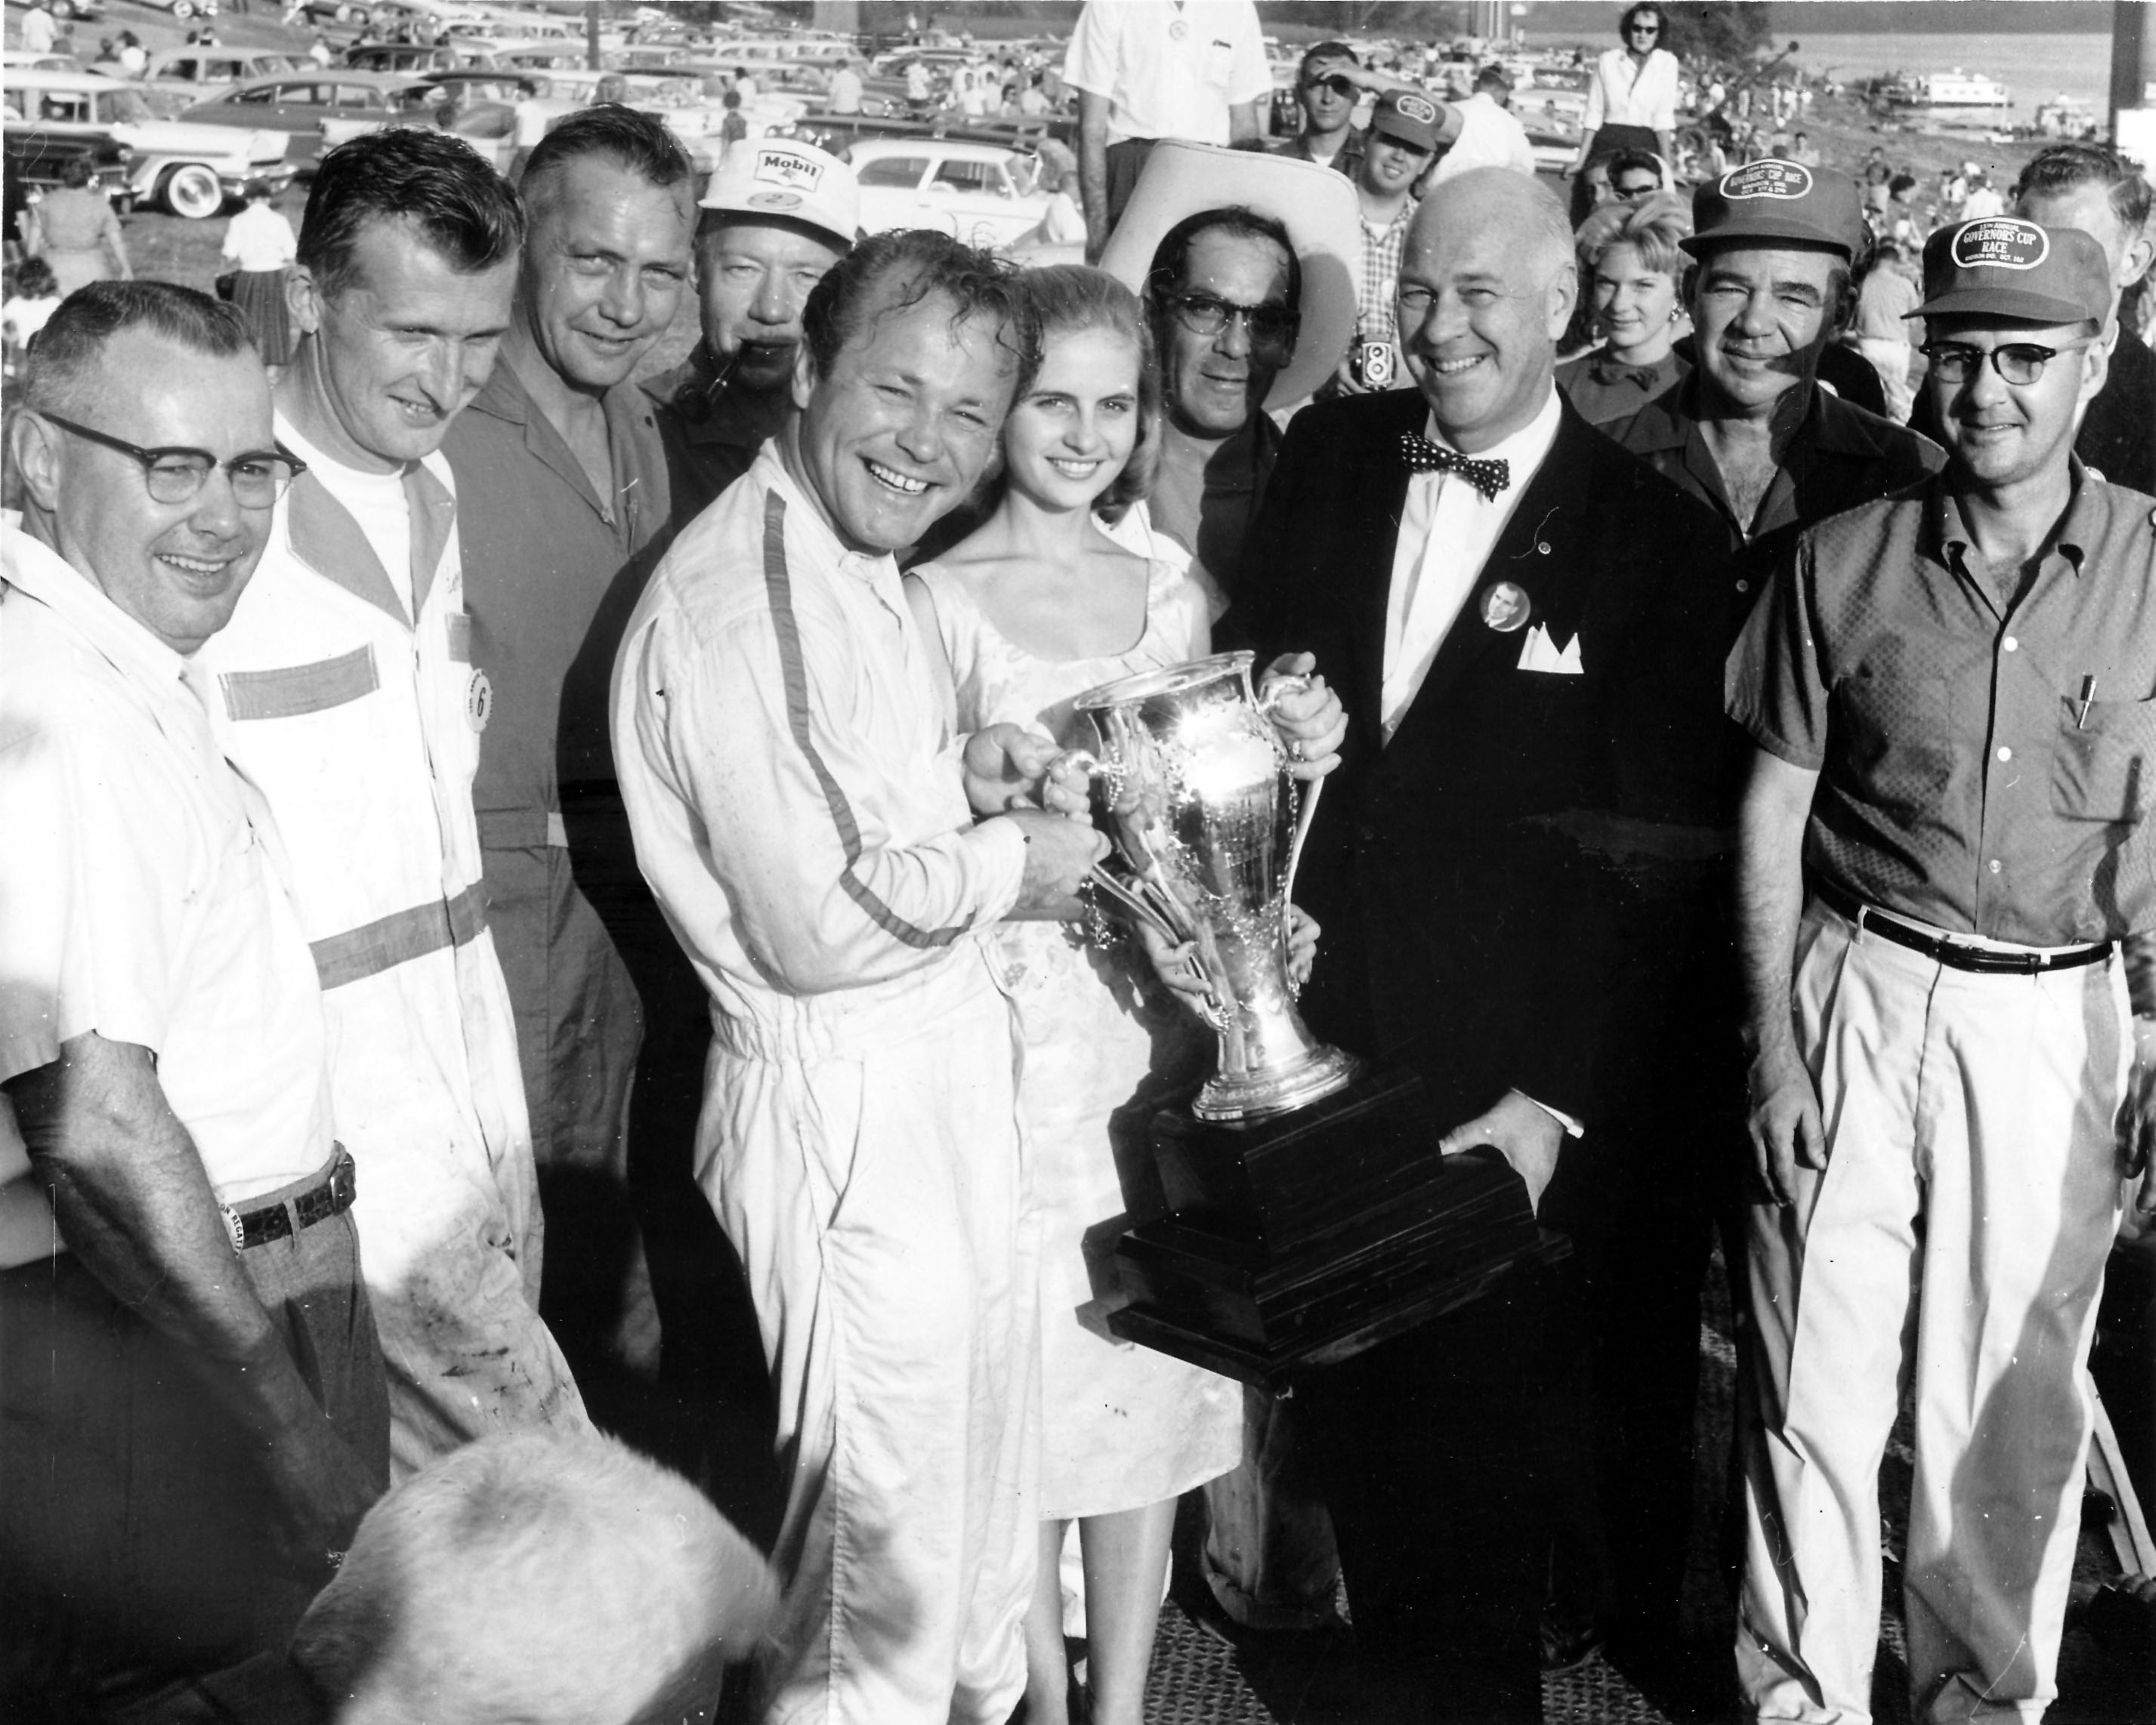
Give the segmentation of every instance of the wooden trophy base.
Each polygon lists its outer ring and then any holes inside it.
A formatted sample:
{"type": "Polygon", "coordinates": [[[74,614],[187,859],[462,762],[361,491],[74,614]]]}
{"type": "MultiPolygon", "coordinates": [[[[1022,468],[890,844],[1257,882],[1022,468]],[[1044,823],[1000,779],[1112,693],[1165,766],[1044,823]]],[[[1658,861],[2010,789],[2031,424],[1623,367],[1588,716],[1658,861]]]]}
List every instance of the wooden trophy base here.
{"type": "Polygon", "coordinates": [[[1440,1158],[1419,1079],[1401,1071],[1379,1071],[1306,1108],[1243,1127],[1210,1125],[1178,1111],[1156,1118],[1153,1148],[1173,1216],[1130,1229],[1115,1251],[1133,1302],[1108,1316],[1115,1333],[1249,1383],[1278,1391],[1301,1369],[1337,1362],[1476,1298],[1513,1263],[1561,1253],[1563,1245],[1537,1229],[1523,1183],[1495,1149],[1440,1158]]]}

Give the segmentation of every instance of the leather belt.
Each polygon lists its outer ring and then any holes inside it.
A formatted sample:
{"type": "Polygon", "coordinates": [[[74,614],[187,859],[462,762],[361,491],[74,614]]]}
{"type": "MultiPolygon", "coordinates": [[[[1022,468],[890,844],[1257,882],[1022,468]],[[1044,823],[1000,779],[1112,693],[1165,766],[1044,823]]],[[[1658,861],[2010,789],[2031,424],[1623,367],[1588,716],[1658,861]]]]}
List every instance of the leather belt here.
{"type": "Polygon", "coordinates": [[[1865,903],[1827,882],[1813,882],[1814,896],[1864,931],[1922,955],[1949,968],[1975,974],[2032,975],[2090,965],[2105,960],[2112,951],[2112,941],[2063,949],[2002,950],[1930,933],[1865,903]]]}
{"type": "Polygon", "coordinates": [[[244,1211],[220,1205],[235,1252],[282,1240],[349,1209],[356,1198],[356,1165],[352,1156],[341,1147],[329,1172],[318,1185],[296,1195],[244,1211]]]}

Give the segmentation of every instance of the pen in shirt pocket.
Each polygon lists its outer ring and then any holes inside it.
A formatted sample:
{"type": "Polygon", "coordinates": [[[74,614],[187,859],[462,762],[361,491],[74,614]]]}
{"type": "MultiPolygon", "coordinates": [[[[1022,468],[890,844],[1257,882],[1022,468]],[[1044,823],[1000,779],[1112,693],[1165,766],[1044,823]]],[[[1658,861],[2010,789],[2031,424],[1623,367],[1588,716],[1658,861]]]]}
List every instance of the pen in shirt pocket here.
{"type": "Polygon", "coordinates": [[[2076,726],[2077,730],[2084,729],[2097,683],[2097,677],[2090,673],[2082,678],[2080,694],[2076,704],[2076,726]]]}

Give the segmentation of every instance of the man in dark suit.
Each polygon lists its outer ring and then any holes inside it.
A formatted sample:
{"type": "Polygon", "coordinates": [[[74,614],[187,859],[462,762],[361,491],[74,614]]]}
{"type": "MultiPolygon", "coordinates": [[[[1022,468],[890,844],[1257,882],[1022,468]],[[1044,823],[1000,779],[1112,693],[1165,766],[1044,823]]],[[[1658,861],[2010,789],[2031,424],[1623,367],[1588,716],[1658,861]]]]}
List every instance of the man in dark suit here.
{"type": "MultiPolygon", "coordinates": [[[[1717,745],[1723,541],[1712,517],[1565,407],[1552,387],[1555,348],[1578,294],[1569,231],[1557,199],[1525,176],[1488,168],[1444,182],[1425,200],[1408,236],[1397,300],[1406,362],[1418,388],[1310,407],[1292,423],[1226,632],[1310,648],[1350,711],[1353,729],[1310,837],[1298,895],[1326,930],[1302,1011],[1318,1035],[1419,1074],[1447,1153],[1491,1145],[1517,1170],[1546,1224],[1594,1205],[1595,1050],[1609,968],[1627,913],[1612,857],[1618,836],[1701,826],[1717,745]]],[[[1538,1720],[1537,1628],[1545,1579],[1534,1402],[1548,1277],[1517,1270],[1479,1301],[1312,1378],[1304,1391],[1318,1431],[1361,1656],[1357,1719],[1538,1720]]]]}

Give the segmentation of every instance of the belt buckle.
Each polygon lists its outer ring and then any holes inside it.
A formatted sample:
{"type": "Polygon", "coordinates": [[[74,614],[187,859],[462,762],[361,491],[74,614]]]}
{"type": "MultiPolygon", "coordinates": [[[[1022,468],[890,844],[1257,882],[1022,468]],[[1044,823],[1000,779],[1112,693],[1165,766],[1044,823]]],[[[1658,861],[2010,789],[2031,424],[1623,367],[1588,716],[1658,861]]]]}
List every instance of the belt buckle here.
{"type": "Polygon", "coordinates": [[[218,1207],[232,1249],[236,1256],[243,1253],[245,1249],[244,1226],[239,1212],[231,1206],[220,1204],[218,1207]]]}

